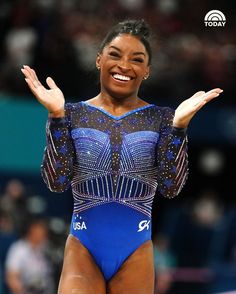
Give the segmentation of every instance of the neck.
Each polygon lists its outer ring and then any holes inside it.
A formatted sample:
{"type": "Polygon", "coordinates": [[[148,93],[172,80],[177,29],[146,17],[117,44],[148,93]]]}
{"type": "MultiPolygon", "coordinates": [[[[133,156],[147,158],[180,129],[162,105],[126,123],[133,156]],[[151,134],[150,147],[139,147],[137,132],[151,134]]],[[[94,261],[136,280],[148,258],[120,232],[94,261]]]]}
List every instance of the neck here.
{"type": "Polygon", "coordinates": [[[27,237],[26,239],[32,248],[35,248],[40,247],[41,244],[35,240],[34,239],[34,238],[27,237]]]}
{"type": "Polygon", "coordinates": [[[108,107],[114,107],[121,106],[127,108],[136,106],[140,101],[140,99],[137,95],[137,93],[133,94],[134,95],[121,96],[113,95],[107,92],[108,91],[101,90],[101,91],[96,97],[97,101],[99,101],[101,105],[105,105],[108,107]]]}

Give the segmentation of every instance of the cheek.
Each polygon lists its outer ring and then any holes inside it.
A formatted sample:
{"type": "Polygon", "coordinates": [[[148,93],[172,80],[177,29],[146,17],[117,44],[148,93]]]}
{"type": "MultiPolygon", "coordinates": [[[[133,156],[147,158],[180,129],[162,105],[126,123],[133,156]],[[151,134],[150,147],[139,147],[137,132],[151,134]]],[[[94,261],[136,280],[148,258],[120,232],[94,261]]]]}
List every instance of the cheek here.
{"type": "Polygon", "coordinates": [[[115,65],[115,63],[111,61],[105,61],[107,62],[103,62],[103,65],[102,63],[100,72],[101,78],[106,77],[110,75],[110,73],[111,67],[112,69],[115,65]]]}
{"type": "Polygon", "coordinates": [[[139,83],[142,82],[144,76],[146,71],[146,68],[144,67],[139,66],[135,66],[133,67],[136,74],[136,79],[139,83]]]}

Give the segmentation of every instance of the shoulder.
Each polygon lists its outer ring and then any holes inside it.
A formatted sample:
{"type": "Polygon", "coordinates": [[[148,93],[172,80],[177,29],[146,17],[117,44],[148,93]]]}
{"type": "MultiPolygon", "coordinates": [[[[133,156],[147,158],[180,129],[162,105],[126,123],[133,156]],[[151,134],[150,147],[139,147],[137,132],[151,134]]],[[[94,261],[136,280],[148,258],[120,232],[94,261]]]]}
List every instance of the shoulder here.
{"type": "Polygon", "coordinates": [[[29,247],[26,241],[22,240],[19,240],[17,241],[11,245],[7,254],[6,261],[6,267],[8,270],[12,270],[16,271],[20,270],[27,260],[28,260],[29,256],[29,247]]]}
{"type": "Polygon", "coordinates": [[[65,105],[65,109],[71,111],[78,109],[80,107],[82,107],[82,102],[80,101],[76,102],[66,102],[65,105]]]}
{"type": "Polygon", "coordinates": [[[67,119],[70,119],[70,117],[74,117],[77,114],[82,110],[82,107],[83,105],[81,101],[77,102],[66,102],[64,108],[65,106],[65,117],[66,115],[67,119]]]}
{"type": "Polygon", "coordinates": [[[9,266],[13,263],[15,263],[23,259],[25,258],[23,257],[27,256],[27,253],[29,248],[27,242],[23,240],[19,240],[15,242],[14,242],[10,247],[8,251],[6,261],[6,265],[9,266]]]}
{"type": "Polygon", "coordinates": [[[24,240],[19,240],[15,242],[10,246],[10,251],[19,252],[23,252],[27,250],[25,249],[29,246],[27,246],[27,242],[24,240]]]}
{"type": "Polygon", "coordinates": [[[154,105],[154,111],[155,111],[162,117],[170,117],[174,116],[175,112],[175,109],[167,106],[159,106],[153,103],[151,104],[154,105]]]}

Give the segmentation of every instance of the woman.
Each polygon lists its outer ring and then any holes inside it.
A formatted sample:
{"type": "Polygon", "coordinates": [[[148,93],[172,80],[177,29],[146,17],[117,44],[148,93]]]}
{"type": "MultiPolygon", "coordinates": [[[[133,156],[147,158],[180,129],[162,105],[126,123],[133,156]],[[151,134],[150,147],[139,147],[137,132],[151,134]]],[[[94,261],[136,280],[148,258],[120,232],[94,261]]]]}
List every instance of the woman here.
{"type": "Polygon", "coordinates": [[[208,92],[200,91],[182,103],[175,111],[167,107],[159,107],[154,104],[150,104],[138,97],[139,88],[143,80],[149,77],[152,52],[149,43],[149,28],[143,20],[129,20],[118,24],[112,28],[103,41],[96,59],[96,65],[100,73],[101,91],[95,98],[75,103],[65,103],[63,93],[49,76],[46,81],[50,89],[46,89],[39,81],[34,70],[27,66],[22,69],[29,87],[37,99],[50,112],[46,127],[47,141],[41,168],[42,177],[50,190],[56,192],[63,192],[71,186],[74,198],[74,210],[72,218],[70,234],[66,242],[63,266],[58,293],[108,293],[151,294],[154,290],[153,246],[151,239],[151,215],[152,203],[156,190],[166,197],[171,198],[177,195],[185,184],[188,172],[187,159],[187,144],[186,129],[192,117],[206,103],[220,94],[222,90],[217,88],[208,92]]]}

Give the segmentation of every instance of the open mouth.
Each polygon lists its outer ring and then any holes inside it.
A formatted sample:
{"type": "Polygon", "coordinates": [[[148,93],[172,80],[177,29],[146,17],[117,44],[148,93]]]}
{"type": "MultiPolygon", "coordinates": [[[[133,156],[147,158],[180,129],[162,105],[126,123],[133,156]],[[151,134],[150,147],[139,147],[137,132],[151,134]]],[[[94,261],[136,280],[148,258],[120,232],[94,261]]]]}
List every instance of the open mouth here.
{"type": "Polygon", "coordinates": [[[113,73],[111,74],[113,78],[114,79],[117,81],[124,82],[128,83],[127,82],[129,81],[133,79],[134,78],[126,75],[122,75],[117,73],[113,73]]]}

